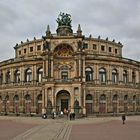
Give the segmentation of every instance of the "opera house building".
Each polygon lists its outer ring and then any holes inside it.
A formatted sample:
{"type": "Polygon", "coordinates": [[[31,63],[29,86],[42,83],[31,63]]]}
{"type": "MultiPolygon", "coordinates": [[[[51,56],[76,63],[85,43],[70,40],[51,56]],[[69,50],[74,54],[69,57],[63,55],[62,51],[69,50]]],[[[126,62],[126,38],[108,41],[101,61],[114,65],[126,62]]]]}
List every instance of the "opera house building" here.
{"type": "Polygon", "coordinates": [[[18,44],[14,47],[15,51],[15,58],[0,62],[0,114],[27,115],[40,115],[43,113],[50,114],[55,111],[59,113],[62,110],[65,114],[67,111],[86,116],[86,115],[119,114],[123,113],[132,114],[139,114],[140,110],[140,62],[125,58],[122,55],[123,45],[119,42],[111,41],[107,38],[102,40],[101,37],[94,38],[90,35],[89,37],[85,37],[82,32],[80,25],[78,25],[77,31],[73,32],[71,24],[71,16],[68,14],[60,13],[57,19],[57,25],[56,33],[52,34],[49,25],[45,34],[39,39],[34,38],[18,44]]]}

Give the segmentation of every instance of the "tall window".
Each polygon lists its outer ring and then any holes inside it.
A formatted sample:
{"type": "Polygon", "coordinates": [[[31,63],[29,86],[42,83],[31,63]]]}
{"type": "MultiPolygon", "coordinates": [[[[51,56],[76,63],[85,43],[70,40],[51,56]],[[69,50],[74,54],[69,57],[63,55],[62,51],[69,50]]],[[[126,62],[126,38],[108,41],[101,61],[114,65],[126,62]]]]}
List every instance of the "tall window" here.
{"type": "Polygon", "coordinates": [[[86,81],[92,81],[93,79],[93,72],[92,68],[88,67],[88,69],[87,67],[85,71],[86,81]]]}
{"type": "Polygon", "coordinates": [[[134,95],[133,98],[133,102],[137,101],[136,100],[136,95],[134,95]]]}
{"type": "Polygon", "coordinates": [[[28,68],[25,72],[25,81],[27,82],[31,82],[32,78],[32,71],[29,69],[28,68]]]}
{"type": "Polygon", "coordinates": [[[103,68],[102,67],[99,71],[99,79],[101,83],[105,83],[106,81],[106,70],[103,68]]]}
{"type": "Polygon", "coordinates": [[[9,95],[6,95],[5,98],[6,101],[9,101],[9,95]]]}
{"type": "Polygon", "coordinates": [[[113,84],[117,83],[117,79],[118,81],[117,76],[117,70],[113,69],[115,70],[112,70],[112,83],[115,83],[113,84]]]}
{"type": "Polygon", "coordinates": [[[106,101],[106,95],[104,94],[103,93],[100,97],[100,101],[106,101]]]}
{"type": "Polygon", "coordinates": [[[95,44],[93,44],[93,49],[96,50],[97,49],[97,45],[95,44]]]}
{"type": "Polygon", "coordinates": [[[31,96],[28,94],[26,94],[24,98],[26,98],[24,99],[28,101],[31,100],[31,96]]]}
{"type": "Polygon", "coordinates": [[[20,81],[20,72],[21,71],[17,70],[15,72],[15,83],[19,83],[20,81]]]}
{"type": "Polygon", "coordinates": [[[19,101],[19,96],[17,95],[15,95],[13,99],[15,101],[19,101]]]}
{"type": "Polygon", "coordinates": [[[117,101],[118,99],[118,95],[116,93],[113,97],[113,101],[117,101]]]}
{"type": "Polygon", "coordinates": [[[127,102],[128,100],[128,95],[125,95],[124,97],[124,101],[127,102]]]}
{"type": "Polygon", "coordinates": [[[103,45],[101,45],[101,50],[104,51],[105,51],[105,46],[103,45]]]}
{"type": "Polygon", "coordinates": [[[6,82],[7,84],[10,83],[11,74],[9,70],[6,74],[6,82]]]}
{"type": "Polygon", "coordinates": [[[123,72],[123,80],[124,84],[127,84],[128,82],[128,78],[127,71],[125,69],[123,72]]]}
{"type": "Polygon", "coordinates": [[[136,78],[135,72],[132,72],[132,83],[135,84],[136,80],[135,82],[136,78]]]}
{"type": "Polygon", "coordinates": [[[93,99],[91,94],[87,94],[86,96],[86,100],[92,100],[93,99]]]}
{"type": "Polygon", "coordinates": [[[42,82],[43,73],[43,69],[41,68],[39,68],[37,73],[38,75],[38,82],[42,82]]]}
{"type": "Polygon", "coordinates": [[[68,67],[62,67],[61,70],[61,78],[63,81],[67,81],[68,79],[68,67]]]}
{"type": "Polygon", "coordinates": [[[62,80],[66,81],[67,79],[68,81],[68,71],[61,71],[61,76],[62,80]]]}

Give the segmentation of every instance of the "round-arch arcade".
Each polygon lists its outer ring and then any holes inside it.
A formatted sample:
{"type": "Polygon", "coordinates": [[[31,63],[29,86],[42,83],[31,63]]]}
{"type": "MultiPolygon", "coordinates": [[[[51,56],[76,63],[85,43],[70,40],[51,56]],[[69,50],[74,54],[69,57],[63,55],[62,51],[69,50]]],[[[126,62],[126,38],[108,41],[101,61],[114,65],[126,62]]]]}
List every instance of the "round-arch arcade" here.
{"type": "Polygon", "coordinates": [[[71,100],[70,93],[66,90],[59,90],[61,91],[57,92],[56,97],[56,110],[57,112],[64,111],[62,112],[67,113],[68,110],[70,110],[71,100]]]}

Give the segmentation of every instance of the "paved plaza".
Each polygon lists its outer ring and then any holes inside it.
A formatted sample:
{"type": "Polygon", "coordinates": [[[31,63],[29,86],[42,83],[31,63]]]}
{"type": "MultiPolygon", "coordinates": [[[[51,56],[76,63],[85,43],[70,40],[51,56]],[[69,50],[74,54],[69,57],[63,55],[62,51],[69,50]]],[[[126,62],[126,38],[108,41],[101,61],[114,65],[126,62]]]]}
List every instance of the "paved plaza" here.
{"type": "Polygon", "coordinates": [[[130,140],[134,139],[135,140],[139,140],[140,138],[140,116],[127,116],[126,124],[123,125],[122,122],[121,117],[101,117],[85,118],[73,120],[71,121],[66,118],[57,118],[53,120],[54,119],[43,119],[39,117],[16,117],[4,116],[0,116],[0,140],[130,140]]]}

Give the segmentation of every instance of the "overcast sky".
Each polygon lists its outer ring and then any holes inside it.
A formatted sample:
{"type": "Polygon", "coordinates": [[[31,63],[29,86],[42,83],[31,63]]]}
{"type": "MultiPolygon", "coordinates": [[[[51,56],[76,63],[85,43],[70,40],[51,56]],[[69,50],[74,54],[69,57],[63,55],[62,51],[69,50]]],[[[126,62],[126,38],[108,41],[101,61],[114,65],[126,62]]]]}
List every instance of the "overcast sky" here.
{"type": "Polygon", "coordinates": [[[92,33],[92,37],[96,38],[100,35],[105,40],[107,36],[111,42],[114,38],[116,42],[120,41],[124,45],[123,50],[123,55],[124,57],[140,61],[140,0],[0,0],[0,61],[6,60],[14,57],[14,47],[16,43],[20,43],[21,41],[25,42],[27,39],[32,40],[34,37],[41,38],[43,34],[44,36],[48,23],[50,26],[52,34],[56,32],[57,25],[56,20],[60,12],[69,13],[72,17],[72,27],[74,32],[76,32],[78,24],[80,24],[84,35],[88,36],[92,33]]]}

